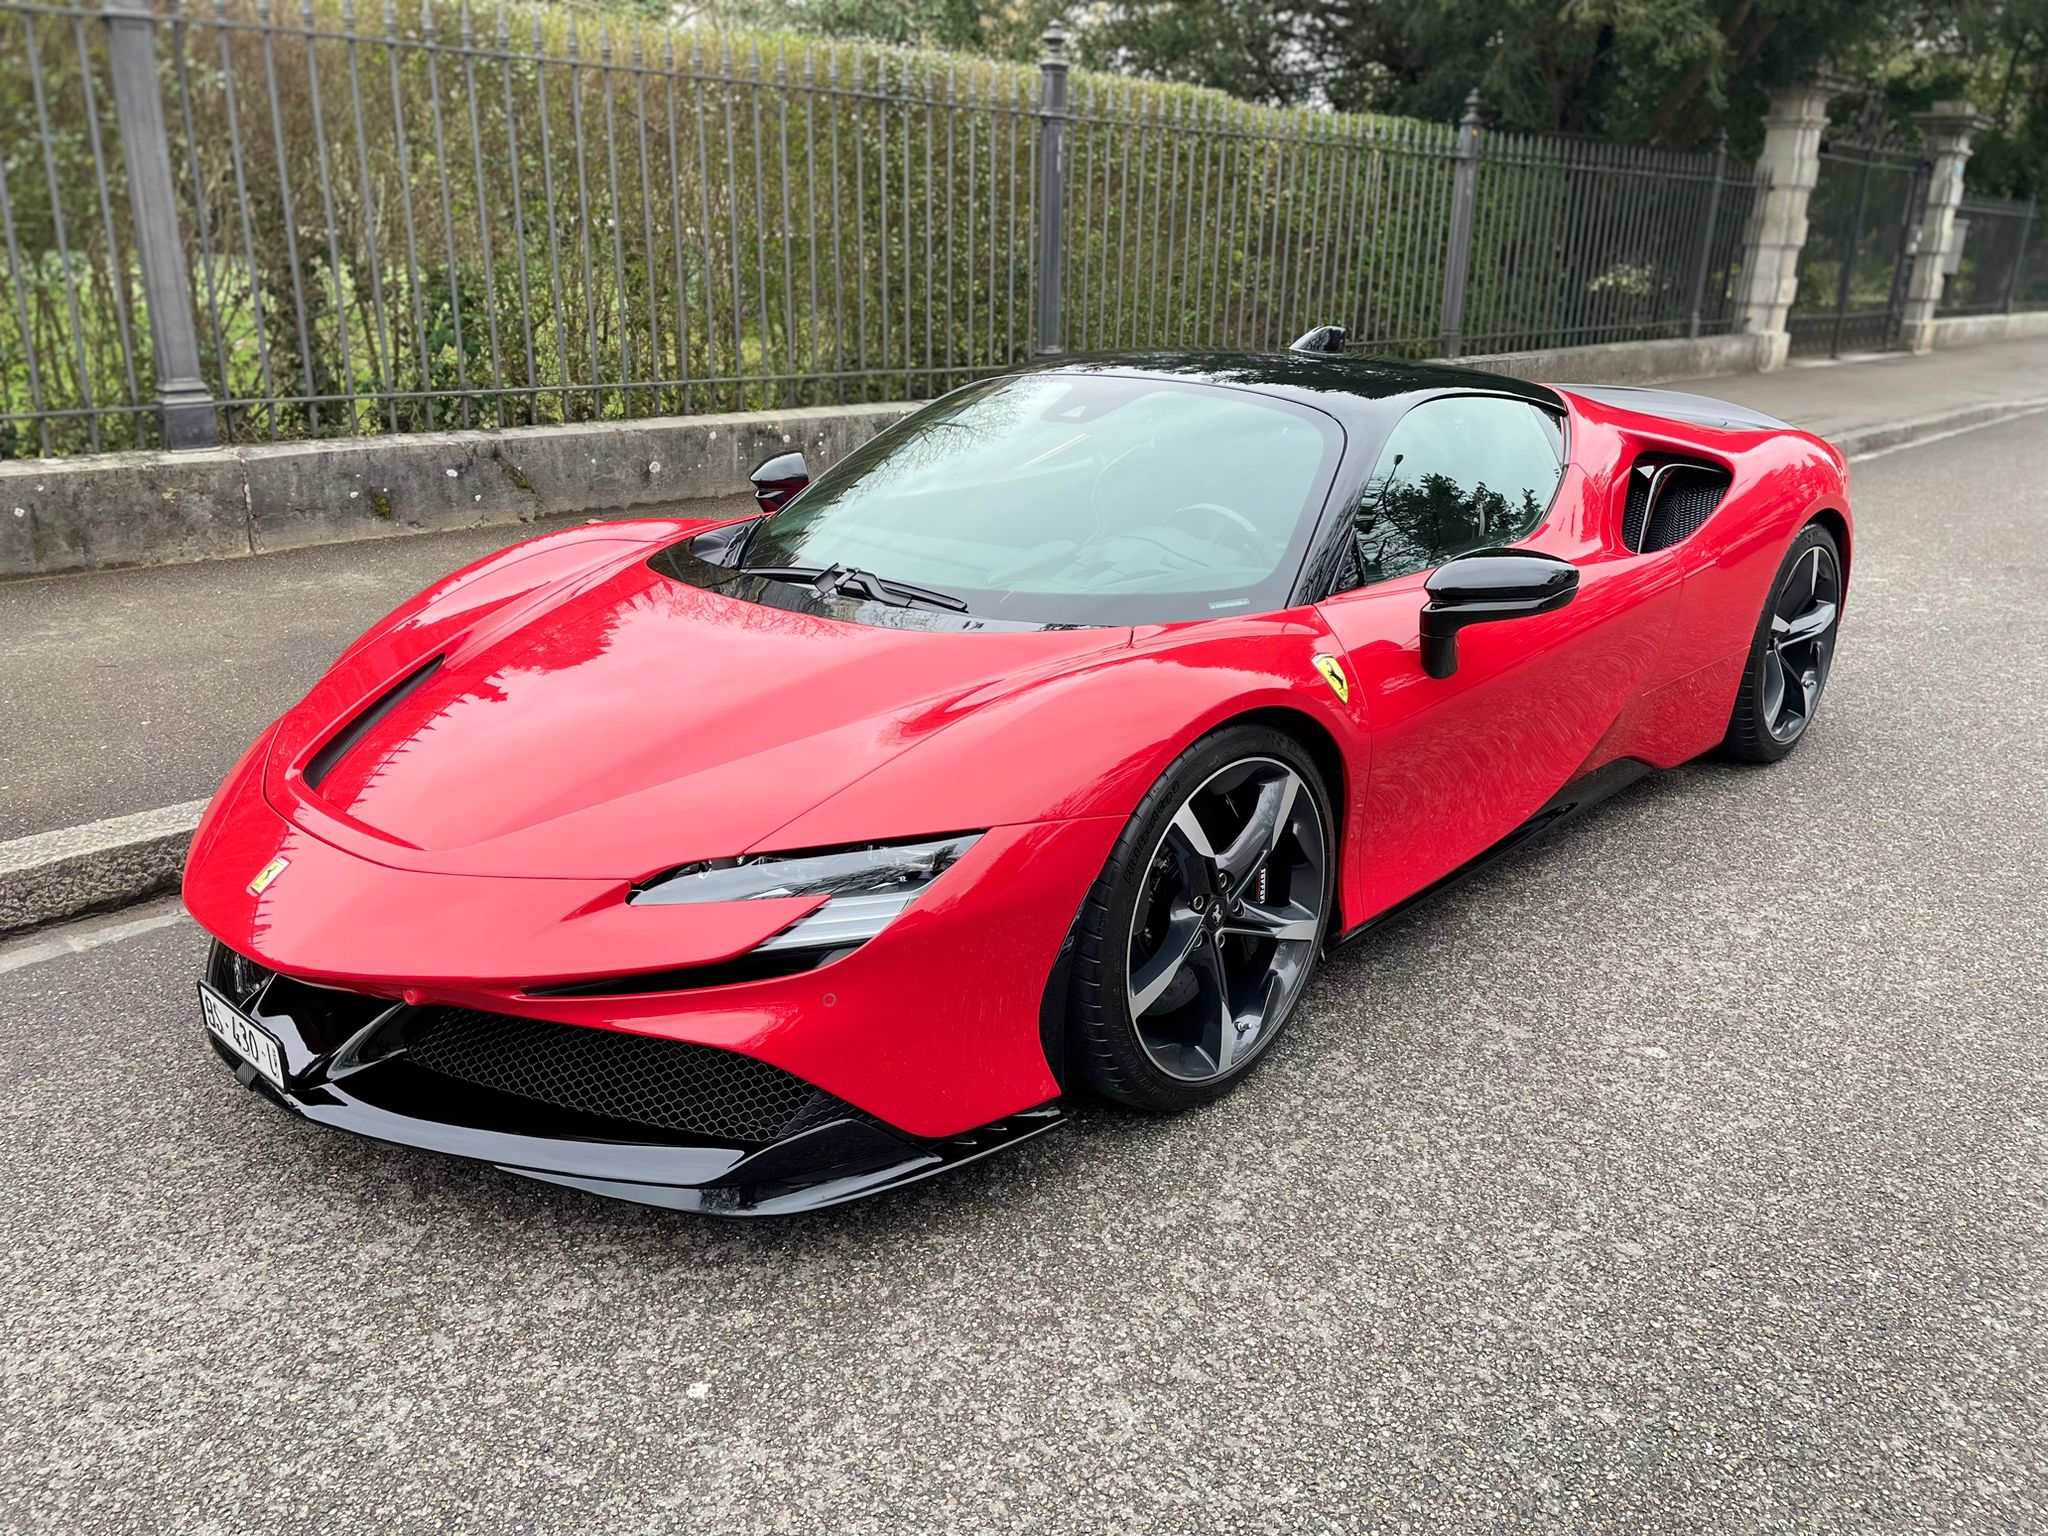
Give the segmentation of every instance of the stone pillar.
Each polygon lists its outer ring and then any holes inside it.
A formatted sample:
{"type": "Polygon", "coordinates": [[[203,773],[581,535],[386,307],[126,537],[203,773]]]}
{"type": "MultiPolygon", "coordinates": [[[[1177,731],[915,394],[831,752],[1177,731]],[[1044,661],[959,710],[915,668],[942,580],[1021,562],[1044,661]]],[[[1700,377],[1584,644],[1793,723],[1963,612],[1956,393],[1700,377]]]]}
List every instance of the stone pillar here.
{"type": "Polygon", "coordinates": [[[1900,346],[1916,354],[1932,350],[1935,314],[1943,292],[1947,262],[1955,237],[1956,212],[1963,193],[1964,174],[1973,134],[1990,124],[1969,101],[1946,101],[1914,116],[1925,137],[1930,166],[1925,203],[1921,212],[1918,242],[1909,279],[1901,325],[1900,346]]]}
{"type": "Polygon", "coordinates": [[[1824,70],[1812,78],[1773,89],[1765,122],[1766,134],[1758,165],[1769,181],[1753,215],[1752,234],[1746,250],[1736,308],[1740,330],[1768,338],[1762,366],[1767,370],[1782,368],[1788,351],[1787,318],[1796,293],[1800,260],[1807,234],[1809,199],[1818,178],[1820,145],[1826,128],[1828,102],[1849,85],[1847,78],[1824,70]]]}

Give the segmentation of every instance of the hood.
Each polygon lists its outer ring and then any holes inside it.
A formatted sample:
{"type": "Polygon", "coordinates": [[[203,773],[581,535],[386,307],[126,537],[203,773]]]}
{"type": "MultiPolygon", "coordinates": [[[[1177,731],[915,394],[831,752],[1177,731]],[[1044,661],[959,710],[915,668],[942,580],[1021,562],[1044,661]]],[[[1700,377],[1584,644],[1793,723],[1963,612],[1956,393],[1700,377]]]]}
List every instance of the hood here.
{"type": "MultiPolygon", "coordinates": [[[[637,879],[684,862],[743,854],[839,790],[1036,672],[1130,643],[1129,629],[978,631],[892,627],[879,604],[871,624],[763,605],[675,581],[639,559],[553,588],[514,612],[495,612],[426,653],[398,642],[351,652],[280,724],[265,771],[265,797],[300,828],[384,865],[449,873],[637,879]]],[[[969,829],[920,825],[914,802],[875,837],[969,829]]]]}

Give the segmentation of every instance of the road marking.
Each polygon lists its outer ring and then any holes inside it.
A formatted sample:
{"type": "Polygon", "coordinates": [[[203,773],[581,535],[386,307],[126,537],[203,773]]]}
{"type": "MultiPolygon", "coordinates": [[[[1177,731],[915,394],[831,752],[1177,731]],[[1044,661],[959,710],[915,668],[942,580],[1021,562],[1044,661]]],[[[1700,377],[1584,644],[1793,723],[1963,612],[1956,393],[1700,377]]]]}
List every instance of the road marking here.
{"type": "Polygon", "coordinates": [[[1847,461],[1853,464],[1866,462],[1897,452],[1941,442],[1969,433],[2038,415],[2048,410],[2048,404],[2031,404],[2025,408],[2013,410],[2005,414],[1966,424],[1952,429],[1849,455],[1847,461]]]}
{"type": "Polygon", "coordinates": [[[183,922],[192,921],[180,906],[175,905],[140,916],[113,914],[68,925],[63,929],[0,945],[0,974],[127,940],[183,922]]]}

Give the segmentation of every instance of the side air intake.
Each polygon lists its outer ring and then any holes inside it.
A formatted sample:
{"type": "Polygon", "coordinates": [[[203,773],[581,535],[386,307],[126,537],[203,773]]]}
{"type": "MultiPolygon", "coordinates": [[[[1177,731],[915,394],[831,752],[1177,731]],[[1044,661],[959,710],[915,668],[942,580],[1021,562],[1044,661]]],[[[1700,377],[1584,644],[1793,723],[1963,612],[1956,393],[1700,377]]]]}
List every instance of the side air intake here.
{"type": "Polygon", "coordinates": [[[1676,545],[1697,531],[1720,503],[1732,479],[1726,470],[1709,464],[1657,455],[1644,455],[1630,469],[1623,523],[1623,540],[1632,552],[1652,552],[1676,545]]]}

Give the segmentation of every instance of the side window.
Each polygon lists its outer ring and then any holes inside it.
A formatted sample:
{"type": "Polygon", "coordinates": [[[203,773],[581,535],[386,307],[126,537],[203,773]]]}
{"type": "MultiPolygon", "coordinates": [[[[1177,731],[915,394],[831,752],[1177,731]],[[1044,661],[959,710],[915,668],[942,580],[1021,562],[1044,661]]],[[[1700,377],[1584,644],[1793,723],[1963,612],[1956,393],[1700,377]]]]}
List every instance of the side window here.
{"type": "Polygon", "coordinates": [[[1534,529],[1554,497],[1563,469],[1563,426],[1552,413],[1525,401],[1479,396],[1432,399],[1414,407],[1396,424],[1352,516],[1359,586],[1435,567],[1465,552],[1515,541],[1534,529]]]}

